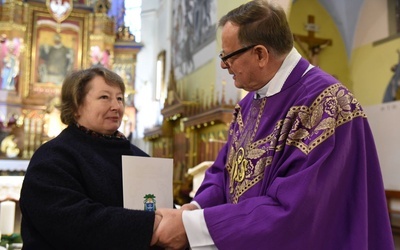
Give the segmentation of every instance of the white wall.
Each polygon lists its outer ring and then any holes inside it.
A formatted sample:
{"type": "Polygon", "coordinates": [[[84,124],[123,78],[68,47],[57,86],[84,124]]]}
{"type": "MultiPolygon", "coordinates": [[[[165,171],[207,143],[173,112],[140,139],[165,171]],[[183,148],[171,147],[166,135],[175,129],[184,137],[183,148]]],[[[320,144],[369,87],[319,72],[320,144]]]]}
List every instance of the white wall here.
{"type": "Polygon", "coordinates": [[[400,156],[399,152],[400,144],[400,132],[399,128],[400,116],[400,101],[392,102],[369,106],[363,107],[368,117],[368,120],[372,130],[379,157],[384,183],[385,189],[394,190],[400,190],[400,166],[399,168],[400,156]]]}
{"type": "Polygon", "coordinates": [[[169,52],[171,45],[171,7],[172,3],[171,0],[147,0],[142,2],[142,31],[142,42],[144,46],[138,54],[137,60],[135,81],[136,87],[135,104],[138,110],[136,132],[133,139],[133,143],[151,155],[151,151],[150,145],[143,140],[145,129],[153,127],[162,123],[162,119],[161,110],[165,101],[156,101],[155,96],[156,74],[156,62],[158,54],[163,50],[167,50],[166,61],[166,80],[168,80],[170,67],[169,68],[170,56],[169,52]]]}

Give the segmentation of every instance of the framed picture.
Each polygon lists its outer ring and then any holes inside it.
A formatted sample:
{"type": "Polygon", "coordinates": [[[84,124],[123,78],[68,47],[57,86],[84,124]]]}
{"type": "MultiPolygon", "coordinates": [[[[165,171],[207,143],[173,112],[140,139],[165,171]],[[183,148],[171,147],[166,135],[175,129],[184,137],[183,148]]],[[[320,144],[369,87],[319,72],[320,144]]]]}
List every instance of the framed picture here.
{"type": "Polygon", "coordinates": [[[31,53],[30,80],[29,95],[56,95],[60,93],[62,83],[67,73],[72,70],[82,68],[83,52],[86,56],[85,48],[87,43],[84,39],[83,28],[85,24],[85,17],[75,17],[72,15],[67,19],[60,23],[53,18],[47,13],[38,11],[33,13],[33,17],[34,23],[32,32],[31,53]]]}
{"type": "Polygon", "coordinates": [[[19,37],[9,38],[3,34],[0,38],[0,90],[16,91],[18,90],[20,71],[21,73],[21,51],[23,50],[24,44],[23,38],[19,37]]]}
{"type": "Polygon", "coordinates": [[[184,0],[173,0],[172,26],[172,53],[174,54],[173,65],[175,68],[175,76],[179,79],[189,74],[214,58],[215,58],[215,43],[217,19],[217,0],[198,0],[194,1],[184,0]]]}

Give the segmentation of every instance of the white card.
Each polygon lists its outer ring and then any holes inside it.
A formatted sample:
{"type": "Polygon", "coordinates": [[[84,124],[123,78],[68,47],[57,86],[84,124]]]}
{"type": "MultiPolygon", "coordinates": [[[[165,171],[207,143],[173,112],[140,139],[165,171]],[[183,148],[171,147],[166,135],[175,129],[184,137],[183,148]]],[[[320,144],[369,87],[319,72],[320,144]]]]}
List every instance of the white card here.
{"type": "Polygon", "coordinates": [[[150,194],[154,194],[157,208],[173,208],[173,159],[149,157],[130,156],[122,155],[122,162],[123,188],[124,209],[125,208],[140,210],[144,210],[144,196],[150,194]]]}

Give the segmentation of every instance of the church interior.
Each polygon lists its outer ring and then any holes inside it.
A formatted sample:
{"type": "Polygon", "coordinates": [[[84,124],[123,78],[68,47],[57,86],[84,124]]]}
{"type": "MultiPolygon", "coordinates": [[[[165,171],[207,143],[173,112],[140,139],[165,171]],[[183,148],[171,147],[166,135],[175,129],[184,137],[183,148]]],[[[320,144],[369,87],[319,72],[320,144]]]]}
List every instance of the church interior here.
{"type": "MultiPolygon", "coordinates": [[[[3,235],[19,235],[21,215],[18,210],[19,190],[30,158],[39,146],[55,137],[65,126],[61,122],[58,108],[63,77],[71,70],[101,65],[118,73],[123,79],[126,86],[126,106],[124,118],[120,129],[133,143],[153,157],[173,158],[173,198],[175,204],[183,204],[190,201],[201,181],[205,170],[212,164],[227,138],[228,128],[235,105],[245,94],[234,86],[232,77],[220,67],[219,52],[221,48],[220,31],[215,28],[220,16],[248,0],[151,0],[141,1],[141,38],[137,37],[126,23],[124,0],[76,0],[64,1],[65,9],[53,9],[51,0],[1,0],[0,8],[0,202],[4,203],[11,201],[16,204],[11,219],[5,217],[5,211],[0,219],[11,221],[12,229],[8,234],[2,230],[3,235]]],[[[396,243],[400,245],[400,186],[398,162],[387,156],[387,140],[394,141],[390,149],[394,153],[399,148],[396,129],[393,125],[394,135],[382,126],[381,113],[391,113],[390,125],[398,123],[400,91],[400,0],[276,0],[286,11],[297,50],[314,65],[331,74],[352,91],[360,102],[371,115],[371,126],[376,137],[380,157],[393,233],[396,243]]]]}

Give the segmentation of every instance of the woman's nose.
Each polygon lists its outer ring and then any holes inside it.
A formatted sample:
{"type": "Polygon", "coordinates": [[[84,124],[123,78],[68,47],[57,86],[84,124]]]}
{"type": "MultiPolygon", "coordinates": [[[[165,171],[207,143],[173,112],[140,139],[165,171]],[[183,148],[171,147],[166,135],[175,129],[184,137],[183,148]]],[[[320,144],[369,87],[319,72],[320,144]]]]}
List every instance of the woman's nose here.
{"type": "Polygon", "coordinates": [[[114,110],[120,109],[119,108],[121,105],[120,101],[117,99],[112,99],[111,105],[111,109],[114,110]]]}

